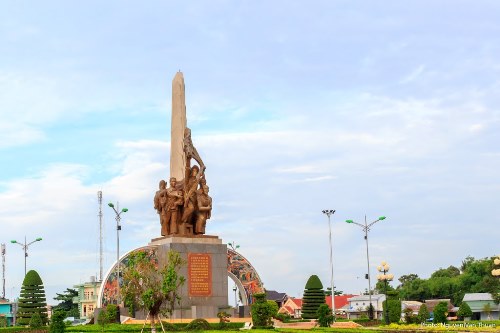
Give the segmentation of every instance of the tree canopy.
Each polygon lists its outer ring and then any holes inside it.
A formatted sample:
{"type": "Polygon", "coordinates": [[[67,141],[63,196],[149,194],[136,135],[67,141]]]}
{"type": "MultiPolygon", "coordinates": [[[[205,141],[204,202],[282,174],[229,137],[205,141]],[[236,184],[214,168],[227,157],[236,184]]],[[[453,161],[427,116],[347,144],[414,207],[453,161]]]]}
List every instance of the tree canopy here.
{"type": "Polygon", "coordinates": [[[494,264],[492,258],[475,259],[469,256],[463,260],[460,269],[451,265],[447,268],[441,268],[432,273],[430,279],[422,279],[416,274],[410,274],[404,275],[399,278],[400,285],[397,288],[400,298],[404,300],[410,300],[423,301],[427,299],[451,299],[453,304],[458,305],[462,302],[463,298],[466,293],[490,293],[496,296],[496,291],[500,289],[500,283],[499,279],[495,279],[491,274],[494,264]]]}
{"type": "Polygon", "coordinates": [[[179,275],[179,270],[186,262],[180,257],[179,253],[171,250],[167,254],[167,262],[163,267],[159,267],[155,252],[144,250],[138,250],[129,255],[127,264],[123,271],[123,282],[122,292],[124,296],[126,306],[134,312],[136,308],[147,310],[151,320],[151,327],[154,328],[155,316],[156,318],[163,309],[169,316],[172,313],[175,305],[180,299],[178,291],[179,287],[183,285],[185,281],[184,277],[179,275]]]}

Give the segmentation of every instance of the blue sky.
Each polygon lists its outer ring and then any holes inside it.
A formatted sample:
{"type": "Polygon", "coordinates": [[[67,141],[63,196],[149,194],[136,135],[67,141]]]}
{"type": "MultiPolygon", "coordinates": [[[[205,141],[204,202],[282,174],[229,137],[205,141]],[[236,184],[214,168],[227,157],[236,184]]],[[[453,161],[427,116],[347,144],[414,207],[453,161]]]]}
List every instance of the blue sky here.
{"type": "MultiPolygon", "coordinates": [[[[97,1],[75,2],[56,1],[32,2],[1,1],[0,10],[0,152],[3,161],[0,176],[0,241],[7,244],[7,298],[19,292],[24,270],[21,248],[9,241],[44,237],[30,248],[27,267],[38,270],[50,295],[87,280],[99,271],[98,250],[97,190],[103,190],[104,202],[116,201],[130,209],[123,221],[120,246],[123,252],[143,245],[158,236],[161,228],[151,202],[159,180],[169,175],[171,80],[180,68],[186,80],[187,115],[194,142],[205,161],[214,208],[207,232],[241,245],[241,251],[257,269],[266,287],[299,297],[310,274],[318,274],[325,285],[329,284],[328,224],[322,209],[337,209],[333,218],[334,276],[339,290],[355,293],[365,289],[365,246],[361,229],[343,222],[350,218],[362,223],[366,213],[369,222],[384,214],[388,218],[374,226],[369,238],[372,267],[387,259],[396,277],[413,272],[426,279],[437,268],[458,265],[468,254],[480,258],[498,254],[500,139],[500,60],[500,5],[495,1],[382,1],[245,1],[137,2],[97,1]]],[[[111,266],[116,251],[113,214],[104,206],[106,266],[111,266]]]]}

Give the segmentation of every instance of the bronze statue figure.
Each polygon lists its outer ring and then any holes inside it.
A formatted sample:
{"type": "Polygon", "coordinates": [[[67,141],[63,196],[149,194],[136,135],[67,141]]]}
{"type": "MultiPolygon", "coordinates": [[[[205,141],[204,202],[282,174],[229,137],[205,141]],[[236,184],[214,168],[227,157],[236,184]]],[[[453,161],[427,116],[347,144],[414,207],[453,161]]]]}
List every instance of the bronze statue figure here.
{"type": "Polygon", "coordinates": [[[206,185],[202,185],[200,190],[197,191],[197,199],[198,209],[196,212],[195,227],[194,234],[205,234],[205,228],[207,220],[211,217],[212,202],[212,198],[208,194],[210,188],[206,185]]]}

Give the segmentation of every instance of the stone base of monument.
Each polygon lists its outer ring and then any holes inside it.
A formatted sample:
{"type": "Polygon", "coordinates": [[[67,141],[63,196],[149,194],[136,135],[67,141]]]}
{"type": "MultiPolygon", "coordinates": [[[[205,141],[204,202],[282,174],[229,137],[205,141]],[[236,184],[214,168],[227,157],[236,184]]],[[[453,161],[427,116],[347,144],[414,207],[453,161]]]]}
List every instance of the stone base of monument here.
{"type": "Polygon", "coordinates": [[[170,236],[153,239],[149,245],[157,247],[157,254],[160,265],[164,265],[166,261],[166,256],[169,250],[173,250],[179,253],[186,262],[185,266],[181,268],[179,274],[185,277],[186,281],[180,292],[181,299],[180,304],[176,304],[171,318],[175,319],[216,318],[218,312],[225,311],[229,308],[228,301],[228,279],[227,246],[216,236],[203,235],[193,236],[180,236],[172,235],[170,236]]]}

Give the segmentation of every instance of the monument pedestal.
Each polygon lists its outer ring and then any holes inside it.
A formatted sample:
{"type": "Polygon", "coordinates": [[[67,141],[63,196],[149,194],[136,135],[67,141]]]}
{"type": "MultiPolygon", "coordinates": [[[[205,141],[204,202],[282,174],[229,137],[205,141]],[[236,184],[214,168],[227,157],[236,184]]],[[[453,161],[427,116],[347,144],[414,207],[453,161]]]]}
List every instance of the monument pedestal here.
{"type": "Polygon", "coordinates": [[[179,270],[179,275],[184,276],[187,280],[180,290],[181,301],[176,306],[171,318],[177,319],[216,318],[218,312],[226,310],[229,306],[228,301],[227,245],[223,243],[217,236],[199,235],[194,237],[170,235],[170,236],[153,239],[149,245],[157,247],[157,254],[160,266],[166,265],[168,250],[175,250],[187,263],[179,270]]]}

